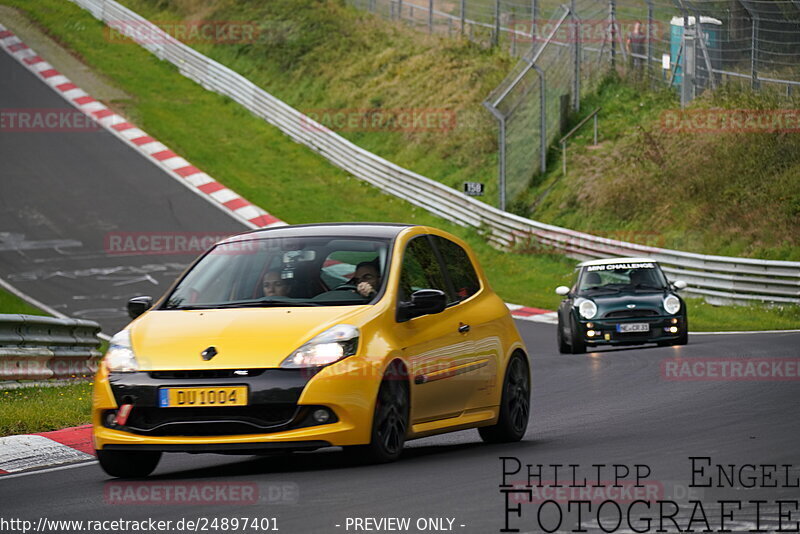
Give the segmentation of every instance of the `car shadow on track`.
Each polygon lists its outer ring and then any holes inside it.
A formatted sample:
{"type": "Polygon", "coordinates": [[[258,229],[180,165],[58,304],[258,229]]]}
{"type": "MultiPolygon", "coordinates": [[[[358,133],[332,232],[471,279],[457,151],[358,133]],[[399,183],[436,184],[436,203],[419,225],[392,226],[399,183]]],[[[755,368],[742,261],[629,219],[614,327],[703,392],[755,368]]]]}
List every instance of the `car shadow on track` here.
{"type": "MultiPolygon", "coordinates": [[[[239,460],[201,468],[167,472],[150,476],[147,480],[185,480],[224,477],[229,478],[245,476],[322,471],[331,471],[347,469],[384,468],[382,465],[365,463],[337,448],[328,448],[317,451],[277,454],[268,456],[242,457],[239,460]]],[[[476,435],[476,441],[467,443],[443,444],[433,444],[406,448],[398,461],[384,466],[401,466],[418,461],[445,455],[459,461],[468,460],[476,456],[484,457],[488,455],[493,458],[499,455],[517,453],[532,446],[541,444],[541,440],[530,439],[515,443],[495,444],[483,444],[476,435]]],[[[162,467],[169,467],[170,455],[166,455],[162,460],[162,467]]]]}

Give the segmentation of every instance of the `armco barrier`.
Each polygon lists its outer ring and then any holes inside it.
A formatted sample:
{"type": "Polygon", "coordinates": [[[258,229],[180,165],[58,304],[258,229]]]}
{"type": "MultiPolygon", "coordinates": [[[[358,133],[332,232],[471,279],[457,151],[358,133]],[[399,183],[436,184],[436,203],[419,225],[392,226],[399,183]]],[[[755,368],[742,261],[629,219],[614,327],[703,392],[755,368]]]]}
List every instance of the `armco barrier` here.
{"type": "Polygon", "coordinates": [[[93,374],[101,354],[98,349],[101,343],[97,336],[100,331],[100,325],[93,321],[12,314],[0,314],[0,380],[31,380],[60,379],[85,376],[93,374]]]}
{"type": "Polygon", "coordinates": [[[241,75],[203,55],[165,33],[134,12],[113,0],[71,0],[111,27],[132,38],[137,31],[148,38],[139,44],[160,58],[176,65],[181,73],[209,90],[231,98],[293,139],[320,154],[337,166],[380,189],[455,223],[480,229],[492,243],[502,248],[513,248],[517,243],[533,241],[557,249],[574,258],[585,259],[635,255],[651,257],[661,262],[672,279],[683,278],[689,285],[686,291],[720,303],[758,301],[800,304],[800,262],[778,261],[703,255],[639,245],[595,236],[537,222],[496,209],[437,182],[398,166],[355,145],[263,90],[241,75]]]}

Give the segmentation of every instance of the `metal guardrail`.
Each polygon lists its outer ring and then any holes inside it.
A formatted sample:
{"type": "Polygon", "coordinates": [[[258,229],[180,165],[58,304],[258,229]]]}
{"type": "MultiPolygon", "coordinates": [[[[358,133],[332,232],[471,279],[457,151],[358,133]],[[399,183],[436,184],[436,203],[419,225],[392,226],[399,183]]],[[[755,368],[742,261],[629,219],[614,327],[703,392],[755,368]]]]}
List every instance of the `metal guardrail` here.
{"type": "Polygon", "coordinates": [[[98,349],[101,343],[97,335],[100,331],[100,325],[93,321],[13,314],[0,314],[0,381],[11,380],[33,380],[62,379],[92,375],[96,370],[97,362],[102,355],[98,349]]]}
{"type": "Polygon", "coordinates": [[[442,184],[401,167],[361,148],[268,93],[243,76],[207,57],[173,38],[142,17],[113,0],[71,0],[111,27],[132,38],[131,29],[147,27],[147,41],[138,43],[160,58],[176,65],[181,73],[211,91],[227,96],[283,132],[295,141],[312,149],[340,168],[388,193],[403,199],[451,222],[481,230],[490,242],[504,249],[512,249],[535,241],[540,246],[555,249],[577,259],[629,256],[648,256],[662,263],[672,279],[682,278],[690,285],[685,291],[722,303],[759,301],[800,304],[800,262],[752,259],[706,255],[658,248],[604,238],[546,224],[511,214],[485,204],[442,184]]]}

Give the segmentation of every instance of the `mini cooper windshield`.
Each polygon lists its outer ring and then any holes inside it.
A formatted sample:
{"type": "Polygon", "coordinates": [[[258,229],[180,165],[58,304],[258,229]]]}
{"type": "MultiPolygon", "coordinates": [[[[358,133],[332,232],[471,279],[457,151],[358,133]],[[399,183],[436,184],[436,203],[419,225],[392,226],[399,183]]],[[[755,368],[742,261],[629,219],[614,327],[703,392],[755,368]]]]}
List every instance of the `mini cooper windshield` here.
{"type": "Polygon", "coordinates": [[[628,263],[597,265],[590,265],[583,267],[579,281],[578,296],[596,296],[606,294],[613,294],[625,291],[663,291],[668,288],[667,280],[657,264],[652,262],[644,263],[628,263]]]}
{"type": "Polygon", "coordinates": [[[204,309],[278,306],[283,307],[310,306],[361,305],[373,302],[382,294],[390,250],[390,240],[373,238],[311,237],[244,239],[221,243],[208,252],[181,280],[166,300],[163,309],[204,309]]]}

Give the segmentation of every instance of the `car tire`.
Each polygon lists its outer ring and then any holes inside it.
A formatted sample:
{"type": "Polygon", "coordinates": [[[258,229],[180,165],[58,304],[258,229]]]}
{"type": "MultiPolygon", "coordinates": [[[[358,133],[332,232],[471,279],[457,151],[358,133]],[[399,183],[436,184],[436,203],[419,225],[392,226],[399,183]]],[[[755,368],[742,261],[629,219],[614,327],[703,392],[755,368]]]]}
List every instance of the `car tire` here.
{"type": "Polygon", "coordinates": [[[586,352],[586,345],[583,339],[580,334],[577,323],[573,317],[571,321],[570,349],[572,354],[582,354],[586,352]]]}
{"type": "Polygon", "coordinates": [[[558,349],[561,354],[567,354],[571,352],[569,344],[566,342],[560,317],[559,319],[557,329],[557,339],[558,349]]]}
{"type": "Polygon", "coordinates": [[[407,373],[401,365],[395,364],[389,367],[384,375],[377,395],[371,433],[371,442],[367,445],[346,447],[345,452],[358,461],[370,463],[387,463],[397,460],[402,452],[409,425],[410,399],[407,373]]]}
{"type": "Polygon", "coordinates": [[[480,436],[484,442],[491,443],[514,442],[519,441],[524,437],[528,425],[530,410],[530,373],[526,359],[519,354],[514,354],[509,362],[504,378],[499,417],[495,425],[478,428],[480,436]]]}
{"type": "Polygon", "coordinates": [[[155,469],[163,453],[146,451],[141,452],[131,451],[117,451],[97,450],[96,453],[100,466],[108,475],[119,478],[144,478],[151,474],[155,469]]]}
{"type": "Polygon", "coordinates": [[[688,342],[688,320],[683,320],[683,329],[681,334],[678,339],[673,342],[673,345],[686,345],[688,342]]]}

